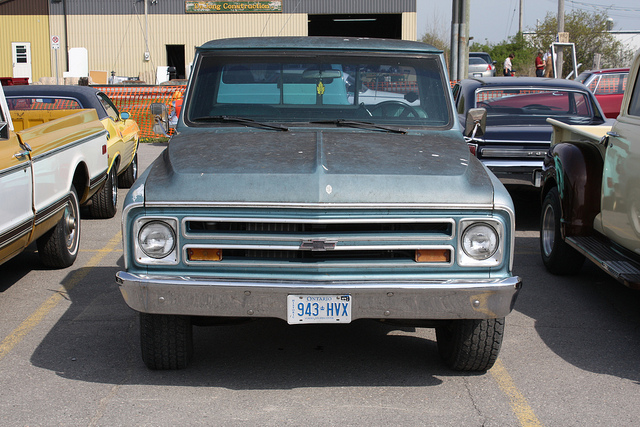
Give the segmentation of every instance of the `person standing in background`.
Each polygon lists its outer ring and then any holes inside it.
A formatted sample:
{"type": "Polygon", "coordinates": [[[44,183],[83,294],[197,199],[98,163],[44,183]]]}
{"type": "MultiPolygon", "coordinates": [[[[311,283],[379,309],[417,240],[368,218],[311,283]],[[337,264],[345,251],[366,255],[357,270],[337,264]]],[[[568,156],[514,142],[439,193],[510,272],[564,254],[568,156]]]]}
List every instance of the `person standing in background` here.
{"type": "Polygon", "coordinates": [[[545,65],[544,73],[544,77],[551,77],[553,72],[553,65],[552,63],[553,59],[551,51],[551,49],[549,49],[545,54],[543,58],[545,65]]]}
{"type": "Polygon", "coordinates": [[[535,60],[536,77],[544,77],[545,67],[545,63],[542,57],[543,55],[543,51],[539,50],[535,60]]]}
{"type": "Polygon", "coordinates": [[[512,76],[512,61],[510,61],[514,58],[514,54],[512,52],[505,60],[503,65],[504,71],[503,70],[504,76],[512,76]]]}

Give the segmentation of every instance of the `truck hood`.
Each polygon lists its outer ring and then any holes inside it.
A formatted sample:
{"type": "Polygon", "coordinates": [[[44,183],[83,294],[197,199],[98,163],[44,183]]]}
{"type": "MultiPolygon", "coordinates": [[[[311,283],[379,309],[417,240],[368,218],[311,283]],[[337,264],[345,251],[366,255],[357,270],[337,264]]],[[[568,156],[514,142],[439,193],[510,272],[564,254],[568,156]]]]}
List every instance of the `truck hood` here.
{"type": "Polygon", "coordinates": [[[493,184],[488,172],[477,159],[472,156],[457,130],[431,131],[427,134],[398,134],[353,130],[316,130],[298,129],[285,132],[256,130],[239,131],[188,131],[173,137],[167,150],[154,162],[144,185],[145,202],[153,202],[291,204],[449,204],[458,206],[493,203],[493,184]]]}

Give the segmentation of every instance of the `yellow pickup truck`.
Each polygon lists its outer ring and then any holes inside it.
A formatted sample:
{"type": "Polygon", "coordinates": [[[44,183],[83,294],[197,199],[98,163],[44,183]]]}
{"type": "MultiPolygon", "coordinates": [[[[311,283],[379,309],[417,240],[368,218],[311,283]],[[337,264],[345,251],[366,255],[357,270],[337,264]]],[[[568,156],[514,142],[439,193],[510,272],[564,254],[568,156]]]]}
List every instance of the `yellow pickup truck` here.
{"type": "Polygon", "coordinates": [[[36,240],[41,261],[48,267],[63,268],[72,265],[77,255],[80,241],[80,206],[90,200],[93,195],[103,187],[107,176],[108,163],[107,154],[107,133],[94,110],[59,110],[10,112],[4,94],[0,89],[0,198],[3,202],[3,207],[0,211],[0,264],[18,254],[36,240]]]}

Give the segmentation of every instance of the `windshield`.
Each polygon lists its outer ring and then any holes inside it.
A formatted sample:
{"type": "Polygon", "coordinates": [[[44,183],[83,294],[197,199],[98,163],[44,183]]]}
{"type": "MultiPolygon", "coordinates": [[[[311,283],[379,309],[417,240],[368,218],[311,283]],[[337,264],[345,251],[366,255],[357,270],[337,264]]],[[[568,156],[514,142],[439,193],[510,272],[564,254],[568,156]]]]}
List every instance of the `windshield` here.
{"type": "Polygon", "coordinates": [[[480,90],[476,92],[476,106],[487,109],[487,124],[501,124],[512,122],[516,116],[519,123],[526,122],[545,122],[547,117],[576,122],[587,122],[593,120],[594,112],[587,94],[582,92],[566,90],[552,89],[548,90],[538,89],[500,88],[502,89],[480,90]]]}
{"type": "Polygon", "coordinates": [[[347,120],[390,125],[444,127],[451,125],[451,111],[449,103],[449,87],[437,55],[416,57],[378,56],[339,55],[315,52],[311,55],[289,53],[258,56],[242,55],[202,54],[198,63],[185,120],[190,125],[210,125],[216,117],[241,117],[263,122],[309,122],[347,120]]]}

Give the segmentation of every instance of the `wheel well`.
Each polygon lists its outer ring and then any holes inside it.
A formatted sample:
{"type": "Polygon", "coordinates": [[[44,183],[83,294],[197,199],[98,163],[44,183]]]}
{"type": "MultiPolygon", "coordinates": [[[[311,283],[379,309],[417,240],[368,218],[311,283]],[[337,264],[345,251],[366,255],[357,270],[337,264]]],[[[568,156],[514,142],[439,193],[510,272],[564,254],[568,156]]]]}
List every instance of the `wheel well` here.
{"type": "Polygon", "coordinates": [[[79,198],[81,204],[85,202],[88,197],[89,187],[89,177],[87,168],[85,163],[80,163],[76,168],[72,182],[72,183],[75,188],[79,198]]]}
{"type": "Polygon", "coordinates": [[[555,175],[561,181],[557,183],[555,178],[551,178],[546,182],[542,194],[544,198],[552,186],[557,185],[561,201],[563,224],[567,235],[589,235],[592,231],[594,218],[600,210],[600,200],[603,160],[599,151],[593,144],[580,141],[572,141],[559,144],[554,147],[554,156],[556,168],[555,175]]]}

